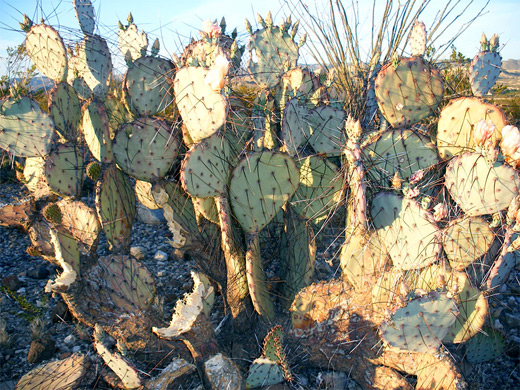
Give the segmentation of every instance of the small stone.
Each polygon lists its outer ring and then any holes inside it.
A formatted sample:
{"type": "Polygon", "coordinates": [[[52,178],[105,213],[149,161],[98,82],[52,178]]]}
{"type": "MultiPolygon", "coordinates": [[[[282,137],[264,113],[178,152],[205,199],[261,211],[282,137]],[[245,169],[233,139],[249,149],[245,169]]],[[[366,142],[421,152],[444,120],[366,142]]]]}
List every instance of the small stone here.
{"type": "Polygon", "coordinates": [[[16,291],[21,288],[23,284],[16,275],[10,275],[3,278],[2,279],[2,283],[1,281],[2,286],[12,291],[16,291]]]}
{"type": "Polygon", "coordinates": [[[26,274],[29,278],[38,279],[47,279],[51,273],[46,265],[41,265],[41,266],[28,270],[26,274]]]}
{"type": "Polygon", "coordinates": [[[24,287],[19,288],[17,291],[16,289],[17,294],[22,295],[26,294],[26,288],[24,287]]]}
{"type": "Polygon", "coordinates": [[[75,346],[72,348],[72,352],[75,353],[82,351],[81,350],[81,346],[75,346]]]}
{"type": "Polygon", "coordinates": [[[319,372],[317,379],[319,382],[319,384],[325,388],[333,390],[343,390],[346,388],[348,380],[347,374],[343,372],[329,372],[323,373],[319,372]]]}
{"type": "Polygon", "coordinates": [[[158,272],[157,271],[157,276],[160,277],[162,277],[166,275],[166,271],[162,270],[158,272]]]}
{"type": "Polygon", "coordinates": [[[67,305],[62,301],[58,301],[57,303],[52,310],[50,315],[52,324],[53,323],[68,322],[72,320],[72,316],[67,305]]]}
{"type": "Polygon", "coordinates": [[[72,344],[76,341],[76,337],[72,334],[71,334],[66,337],[65,336],[64,343],[67,344],[72,344]]]}
{"type": "Polygon", "coordinates": [[[55,342],[54,340],[48,337],[44,337],[37,340],[33,340],[30,345],[30,348],[27,357],[27,361],[30,363],[39,363],[45,360],[47,360],[53,357],[56,349],[55,342]]]}
{"type": "Polygon", "coordinates": [[[154,260],[159,261],[167,261],[168,259],[168,254],[160,250],[159,250],[155,253],[154,258],[154,260]]]}
{"type": "Polygon", "coordinates": [[[505,319],[508,326],[514,329],[516,329],[520,328],[520,317],[507,313],[505,315],[505,319]]]}
{"type": "Polygon", "coordinates": [[[147,224],[156,225],[161,224],[166,222],[162,209],[157,209],[153,210],[146,207],[138,203],[137,208],[137,219],[143,223],[147,224]]]}
{"type": "Polygon", "coordinates": [[[147,253],[146,248],[145,248],[142,246],[132,246],[130,249],[130,255],[136,259],[138,260],[142,260],[146,255],[147,253]]]}
{"type": "Polygon", "coordinates": [[[226,389],[233,389],[240,390],[244,389],[243,379],[237,366],[228,358],[221,354],[217,354],[204,363],[204,369],[206,377],[210,385],[211,389],[215,390],[226,389]]]}

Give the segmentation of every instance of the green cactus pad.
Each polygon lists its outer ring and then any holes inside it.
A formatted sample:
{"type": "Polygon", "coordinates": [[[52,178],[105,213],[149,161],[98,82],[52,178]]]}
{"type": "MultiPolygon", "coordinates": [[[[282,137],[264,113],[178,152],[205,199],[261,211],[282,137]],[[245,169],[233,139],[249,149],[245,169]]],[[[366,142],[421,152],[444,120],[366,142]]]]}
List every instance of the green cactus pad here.
{"type": "Polygon", "coordinates": [[[442,100],[444,90],[441,73],[431,64],[419,57],[402,58],[397,65],[389,63],[382,67],[375,81],[375,92],[379,107],[385,118],[393,127],[410,126],[433,114],[442,100]]]}
{"type": "Polygon", "coordinates": [[[381,192],[372,200],[371,214],[374,225],[378,231],[381,242],[386,246],[395,267],[402,270],[420,269],[436,261],[441,250],[441,233],[434,221],[432,215],[412,199],[402,198],[396,194],[381,192]]]}
{"type": "Polygon", "coordinates": [[[90,88],[84,80],[83,75],[84,61],[78,56],[69,57],[68,64],[67,83],[72,86],[79,98],[83,100],[89,100],[92,96],[92,92],[90,88]]]}
{"type": "Polygon", "coordinates": [[[384,341],[394,347],[414,352],[425,353],[437,351],[450,326],[455,322],[458,313],[457,306],[454,301],[442,293],[432,293],[427,296],[415,299],[409,302],[403,307],[397,310],[392,316],[390,321],[384,323],[381,327],[381,335],[384,341]]]}
{"type": "Polygon", "coordinates": [[[27,53],[37,69],[49,78],[58,83],[65,81],[67,77],[67,62],[66,49],[62,39],[57,31],[51,27],[44,24],[33,25],[27,34],[25,44],[27,53]]]}
{"type": "Polygon", "coordinates": [[[506,124],[506,119],[504,114],[499,107],[482,101],[477,98],[467,97],[463,97],[451,101],[440,113],[437,129],[437,145],[439,156],[443,159],[448,159],[453,156],[461,154],[474,149],[475,145],[473,137],[473,129],[475,124],[482,119],[492,121],[496,128],[491,138],[495,142],[501,141],[501,130],[506,124]]]}
{"type": "Polygon", "coordinates": [[[129,58],[134,61],[146,55],[146,53],[148,46],[148,39],[147,34],[143,31],[139,32],[137,27],[134,23],[130,23],[127,27],[119,30],[118,33],[118,40],[119,48],[122,54],[125,59],[129,58]]]}
{"type": "Polygon", "coordinates": [[[283,73],[296,66],[296,63],[299,56],[299,46],[294,40],[294,35],[287,33],[291,23],[284,22],[283,27],[273,26],[272,23],[264,23],[263,28],[256,31],[251,36],[249,44],[250,61],[249,59],[248,69],[255,82],[265,88],[272,88],[278,83],[283,73]]]}
{"type": "Polygon", "coordinates": [[[346,141],[346,136],[344,127],[346,118],[346,114],[344,110],[328,106],[320,106],[308,111],[305,120],[310,127],[310,135],[309,142],[316,152],[320,154],[324,154],[329,157],[341,155],[346,141]]]}
{"type": "Polygon", "coordinates": [[[306,103],[311,109],[314,105],[310,100],[313,95],[320,87],[320,83],[316,75],[307,69],[296,67],[283,74],[279,82],[274,89],[274,99],[277,106],[282,112],[285,110],[286,103],[291,99],[296,98],[303,103],[306,103]]]}
{"type": "Polygon", "coordinates": [[[485,157],[477,153],[464,153],[451,160],[446,170],[445,185],[454,200],[468,216],[477,216],[496,213],[507,208],[513,199],[518,193],[520,186],[520,180],[516,171],[507,164],[498,162],[489,164],[485,157]]]}
{"type": "Polygon", "coordinates": [[[485,96],[495,84],[501,72],[502,60],[500,55],[498,52],[488,51],[480,51],[473,59],[469,67],[469,78],[472,90],[475,96],[485,96]]]}
{"type": "Polygon", "coordinates": [[[91,0],[73,0],[74,9],[75,11],[76,17],[80,25],[82,32],[86,35],[91,35],[94,33],[96,21],[95,20],[95,15],[94,8],[92,5],[91,0]]]}
{"type": "Polygon", "coordinates": [[[192,196],[203,198],[210,197],[217,197],[224,193],[228,178],[232,156],[232,150],[226,138],[222,138],[215,134],[192,146],[186,154],[182,164],[181,173],[181,182],[184,189],[192,196]]]}
{"type": "Polygon", "coordinates": [[[0,147],[13,155],[24,157],[42,157],[48,154],[54,137],[54,124],[51,117],[39,107],[38,103],[28,98],[24,97],[20,99],[9,98],[0,102],[0,147]]]}
{"type": "Polygon", "coordinates": [[[472,337],[479,333],[485,322],[488,312],[488,303],[486,297],[476,288],[472,286],[469,279],[465,273],[454,271],[451,278],[449,290],[453,290],[455,293],[454,298],[457,304],[459,311],[456,321],[450,328],[448,333],[442,340],[446,343],[462,343],[467,341],[472,337]]]}
{"type": "Polygon", "coordinates": [[[453,220],[449,224],[443,231],[443,245],[445,253],[449,260],[451,267],[459,271],[463,271],[468,266],[476,260],[487,253],[493,242],[495,235],[489,226],[489,223],[478,217],[466,218],[453,220]]]}
{"type": "Polygon", "coordinates": [[[80,196],[83,182],[84,168],[84,159],[82,151],[73,144],[61,144],[46,158],[44,171],[47,183],[53,192],[61,196],[80,196]]]}
{"type": "Polygon", "coordinates": [[[336,205],[339,200],[343,183],[335,165],[324,158],[319,156],[310,156],[298,162],[300,173],[300,181],[299,186],[294,196],[291,200],[291,204],[294,210],[304,218],[317,222],[322,221],[336,205]]]}
{"type": "Polygon", "coordinates": [[[307,107],[299,104],[298,99],[294,98],[288,101],[284,108],[283,114],[282,127],[280,137],[285,151],[292,156],[296,155],[298,148],[306,143],[310,137],[310,128],[305,118],[308,113],[307,107]]]}
{"type": "Polygon", "coordinates": [[[102,100],[106,97],[109,87],[112,69],[111,54],[106,41],[98,35],[88,35],[84,40],[80,46],[78,55],[81,61],[79,69],[79,73],[92,92],[94,96],[102,100]]]}
{"type": "Polygon", "coordinates": [[[136,211],[136,204],[135,194],[130,184],[127,176],[115,167],[115,165],[111,165],[103,172],[103,180],[99,182],[96,188],[96,209],[108,242],[113,247],[124,250],[129,249],[132,226],[136,211]]]}
{"type": "Polygon", "coordinates": [[[472,364],[477,364],[489,361],[495,361],[503,355],[506,345],[504,337],[492,328],[486,327],[482,329],[482,331],[472,338],[466,343],[466,359],[472,364]]]}
{"type": "Polygon", "coordinates": [[[91,179],[92,181],[97,182],[101,175],[102,169],[100,164],[96,161],[93,161],[87,165],[86,169],[86,173],[87,177],[91,179]]]}
{"type": "Polygon", "coordinates": [[[91,359],[83,354],[76,353],[65,359],[48,362],[33,369],[22,377],[18,382],[15,388],[17,390],[34,390],[55,388],[59,377],[59,386],[62,388],[77,388],[85,378],[91,364],[91,359]]]}
{"type": "Polygon", "coordinates": [[[284,381],[284,371],[278,363],[268,358],[262,357],[254,360],[250,367],[246,381],[246,389],[253,389],[265,386],[274,385],[278,384],[284,381]]]}
{"type": "Polygon", "coordinates": [[[244,230],[249,233],[259,231],[266,226],[281,208],[297,190],[299,181],[299,171],[293,159],[286,155],[271,151],[254,153],[242,159],[232,172],[229,198],[235,216],[244,230]]]}
{"type": "Polygon", "coordinates": [[[411,175],[420,170],[425,170],[435,165],[439,162],[435,147],[428,136],[412,130],[404,129],[396,129],[381,132],[369,137],[363,144],[362,149],[364,166],[368,169],[368,174],[373,184],[377,186],[389,188],[388,187],[396,172],[402,180],[408,181],[411,175]]]}
{"type": "Polygon", "coordinates": [[[135,118],[134,115],[130,112],[118,97],[109,94],[103,104],[109,123],[109,132],[112,138],[122,125],[132,122],[135,118]]]}
{"type": "Polygon", "coordinates": [[[231,69],[231,73],[235,73],[240,67],[242,56],[244,50],[244,46],[238,47],[236,44],[234,39],[227,35],[221,34],[220,36],[213,38],[205,37],[186,46],[180,58],[179,65],[182,66],[197,66],[209,68],[214,64],[215,59],[218,55],[222,55],[230,61],[231,69]],[[237,48],[233,53],[233,47],[237,48]]]}
{"type": "Polygon", "coordinates": [[[178,155],[180,146],[180,141],[176,132],[172,132],[169,124],[161,120],[152,118],[140,118],[133,122],[123,126],[116,134],[112,144],[112,149],[115,161],[124,172],[133,177],[140,180],[150,181],[155,181],[165,176],[172,166],[178,155]]]}
{"type": "Polygon", "coordinates": [[[174,82],[175,100],[180,113],[186,127],[193,141],[197,142],[215,133],[226,122],[226,101],[223,95],[213,90],[210,86],[205,83],[205,77],[210,71],[209,69],[194,67],[186,67],[177,71],[174,82]]]}
{"type": "Polygon", "coordinates": [[[126,74],[123,82],[125,98],[131,111],[139,116],[144,116],[155,115],[162,111],[172,103],[173,99],[170,81],[173,77],[174,65],[168,60],[155,57],[141,57],[134,61],[128,70],[126,74]]]}
{"type": "Polygon", "coordinates": [[[79,135],[79,125],[82,119],[81,106],[79,99],[74,89],[66,83],[59,83],[50,91],[48,99],[49,114],[53,120],[56,129],[62,137],[66,140],[73,142],[77,140],[79,135]]]}
{"type": "Polygon", "coordinates": [[[292,211],[287,210],[284,216],[285,219],[282,233],[280,249],[280,258],[284,266],[284,270],[282,290],[282,294],[285,299],[284,304],[287,308],[292,302],[296,294],[303,288],[311,284],[312,278],[314,273],[316,253],[316,243],[312,229],[305,221],[292,211]]]}
{"type": "Polygon", "coordinates": [[[85,109],[83,113],[83,118],[82,127],[85,141],[94,158],[103,163],[109,163],[113,161],[112,142],[110,135],[109,121],[104,107],[100,102],[92,101],[85,109]]]}

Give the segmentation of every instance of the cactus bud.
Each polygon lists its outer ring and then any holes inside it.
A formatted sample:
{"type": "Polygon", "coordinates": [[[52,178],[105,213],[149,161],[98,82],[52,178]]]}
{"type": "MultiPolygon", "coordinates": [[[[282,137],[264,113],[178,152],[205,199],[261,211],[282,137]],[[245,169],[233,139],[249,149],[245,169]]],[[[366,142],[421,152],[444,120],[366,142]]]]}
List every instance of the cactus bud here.
{"type": "Polygon", "coordinates": [[[122,21],[118,21],[118,26],[120,30],[125,31],[125,27],[124,26],[121,22],[122,21]]]}
{"type": "Polygon", "coordinates": [[[128,23],[131,24],[133,23],[133,17],[131,12],[130,12],[127,18],[128,23]]]}
{"type": "Polygon", "coordinates": [[[305,43],[307,38],[307,34],[303,34],[301,38],[299,44],[298,42],[298,47],[301,48],[305,43]]]}
{"type": "Polygon", "coordinates": [[[391,181],[391,185],[393,189],[397,190],[401,190],[403,181],[400,177],[398,172],[396,172],[393,177],[391,181]]]}
{"type": "Polygon", "coordinates": [[[490,46],[490,50],[494,52],[495,52],[498,50],[499,44],[499,38],[497,34],[494,34],[491,38],[489,42],[490,46]]]}
{"type": "Polygon", "coordinates": [[[488,48],[489,43],[485,34],[484,32],[481,37],[480,43],[481,45],[481,51],[485,51],[489,49],[488,48]]]}
{"type": "Polygon", "coordinates": [[[266,26],[266,24],[264,20],[260,14],[257,14],[257,20],[260,25],[265,28],[266,26]]]}
{"type": "Polygon", "coordinates": [[[265,23],[267,28],[271,28],[273,24],[273,21],[271,11],[268,11],[268,12],[265,19],[265,23]]]}
{"type": "Polygon", "coordinates": [[[220,26],[222,33],[224,33],[227,26],[225,18],[226,17],[222,17],[220,24],[220,26]]]}
{"type": "Polygon", "coordinates": [[[160,50],[160,43],[158,38],[156,38],[152,46],[151,52],[151,56],[155,57],[156,56],[157,56],[160,50]]]}
{"type": "Polygon", "coordinates": [[[89,163],[86,168],[86,173],[87,175],[92,181],[97,182],[101,174],[101,166],[98,162],[94,161],[90,163],[89,163]]]}
{"type": "Polygon", "coordinates": [[[249,21],[248,20],[247,18],[245,21],[245,27],[247,32],[251,35],[252,35],[252,27],[249,21]]]}
{"type": "Polygon", "coordinates": [[[28,17],[25,13],[23,16],[23,22],[21,23],[19,23],[21,28],[24,32],[29,32],[29,31],[33,24],[32,20],[28,18],[28,17]]]}

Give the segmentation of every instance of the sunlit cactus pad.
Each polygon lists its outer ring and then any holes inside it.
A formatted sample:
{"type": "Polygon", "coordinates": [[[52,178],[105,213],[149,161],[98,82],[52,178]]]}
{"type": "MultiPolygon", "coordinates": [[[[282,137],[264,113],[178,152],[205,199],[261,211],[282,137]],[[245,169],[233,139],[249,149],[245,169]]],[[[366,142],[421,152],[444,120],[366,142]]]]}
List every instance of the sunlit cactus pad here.
{"type": "Polygon", "coordinates": [[[305,120],[310,127],[310,135],[309,142],[313,148],[318,153],[324,154],[330,157],[340,155],[344,147],[346,140],[346,136],[344,127],[346,118],[346,114],[344,110],[328,106],[320,106],[308,111],[305,120]]]}
{"type": "Polygon", "coordinates": [[[81,192],[82,188],[84,172],[84,162],[83,151],[78,147],[72,144],[61,144],[51,153],[47,157],[45,163],[45,173],[46,181],[53,192],[63,196],[79,196],[81,192]]]}
{"type": "Polygon", "coordinates": [[[443,244],[444,250],[452,268],[461,271],[482,256],[486,254],[491,247],[495,236],[488,222],[478,217],[465,218],[452,220],[449,224],[443,231],[443,244]]]}
{"type": "Polygon", "coordinates": [[[84,41],[80,45],[78,56],[80,60],[78,68],[80,74],[96,98],[104,99],[108,92],[111,77],[112,65],[111,55],[106,40],[99,36],[95,35],[90,35],[85,37],[84,41]]]}
{"type": "Polygon", "coordinates": [[[108,163],[113,161],[112,144],[110,135],[109,120],[103,104],[93,101],[85,107],[83,114],[83,132],[85,141],[94,158],[103,163],[108,163]]]}
{"type": "Polygon", "coordinates": [[[395,312],[388,321],[381,326],[381,335],[384,341],[390,345],[401,349],[424,353],[435,352],[441,344],[442,339],[445,337],[450,327],[455,321],[458,313],[457,306],[454,301],[442,293],[431,293],[427,296],[418,298],[406,303],[406,305],[395,312]]]}
{"type": "Polygon", "coordinates": [[[2,130],[0,134],[0,147],[13,155],[24,157],[41,157],[47,155],[50,150],[52,141],[54,137],[54,124],[50,116],[40,108],[37,102],[25,97],[19,99],[9,98],[0,102],[0,129],[2,130]]]}
{"type": "Polygon", "coordinates": [[[269,223],[276,214],[295,192],[299,183],[299,170],[292,158],[280,153],[269,151],[255,153],[242,159],[234,169],[231,177],[230,190],[230,200],[235,216],[244,230],[248,232],[255,232],[260,230],[269,223]]]}
{"type": "Polygon", "coordinates": [[[464,153],[451,160],[446,170],[445,181],[445,186],[454,200],[468,216],[475,216],[493,214],[506,208],[518,193],[520,186],[520,180],[516,171],[507,164],[498,162],[490,163],[480,153],[464,153]]]}
{"type": "Polygon", "coordinates": [[[390,193],[381,192],[372,200],[371,215],[381,241],[386,247],[395,266],[400,269],[405,270],[422,268],[436,261],[441,251],[441,232],[433,220],[432,215],[413,200],[390,193]]]}
{"type": "Polygon", "coordinates": [[[159,179],[165,176],[172,166],[177,157],[180,146],[178,135],[167,122],[158,119],[150,118],[140,118],[133,122],[122,126],[116,134],[112,145],[112,149],[116,163],[124,172],[137,179],[151,182],[159,179]]]}
{"type": "Polygon", "coordinates": [[[473,134],[474,125],[481,119],[492,121],[496,128],[491,138],[495,142],[500,141],[502,128],[506,125],[506,119],[504,114],[499,107],[472,97],[463,97],[450,101],[440,114],[437,129],[437,144],[438,152],[441,158],[446,159],[451,157],[474,149],[475,145],[473,134]]]}
{"type": "Polygon", "coordinates": [[[386,120],[394,127],[408,126],[418,122],[434,113],[441,101],[444,90],[442,78],[439,71],[431,64],[419,57],[401,58],[396,67],[392,62],[385,65],[380,71],[375,81],[375,89],[378,105],[386,120]]]}
{"type": "Polygon", "coordinates": [[[171,84],[171,80],[173,77],[174,65],[169,61],[164,59],[153,57],[141,57],[134,61],[126,73],[123,84],[126,99],[131,111],[140,116],[154,115],[162,111],[172,103],[173,99],[171,84]]]}
{"type": "Polygon", "coordinates": [[[177,71],[174,82],[174,90],[176,103],[190,136],[195,143],[213,134],[225,123],[226,117],[226,101],[223,95],[213,90],[210,86],[205,83],[205,78],[211,70],[200,67],[186,67],[177,71]]]}
{"type": "Polygon", "coordinates": [[[67,74],[67,64],[66,49],[62,39],[57,31],[50,26],[43,24],[38,25],[33,25],[27,34],[25,45],[29,56],[39,71],[49,78],[59,83],[66,80],[67,74]]]}

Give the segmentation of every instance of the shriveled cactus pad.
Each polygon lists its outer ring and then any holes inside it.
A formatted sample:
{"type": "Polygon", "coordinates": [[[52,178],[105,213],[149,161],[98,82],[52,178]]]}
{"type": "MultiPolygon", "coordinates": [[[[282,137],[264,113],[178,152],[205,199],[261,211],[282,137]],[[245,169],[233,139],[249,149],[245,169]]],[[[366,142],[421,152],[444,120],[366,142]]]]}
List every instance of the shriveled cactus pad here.
{"type": "Polygon", "coordinates": [[[50,116],[39,107],[38,103],[26,97],[18,99],[9,98],[0,102],[0,129],[2,130],[0,134],[0,148],[5,150],[14,155],[24,157],[40,157],[48,154],[54,134],[54,124],[50,116]]]}
{"type": "Polygon", "coordinates": [[[226,102],[224,96],[210,88],[210,86],[205,83],[205,79],[210,70],[200,67],[186,67],[177,71],[174,82],[174,90],[176,103],[182,118],[193,141],[197,142],[213,134],[225,123],[226,117],[226,102]]]}
{"type": "Polygon", "coordinates": [[[21,378],[18,382],[15,389],[21,390],[63,389],[72,389],[77,387],[85,377],[91,361],[88,357],[82,354],[76,353],[65,359],[49,362],[35,368],[21,378]]]}
{"type": "Polygon", "coordinates": [[[395,266],[399,269],[405,270],[422,268],[436,261],[441,249],[441,234],[430,213],[425,210],[412,199],[403,198],[395,194],[382,192],[377,195],[372,202],[371,215],[381,241],[386,247],[395,266]]]}
{"type": "Polygon", "coordinates": [[[437,350],[450,327],[455,321],[458,313],[457,306],[454,301],[446,296],[446,294],[430,293],[428,296],[417,298],[409,302],[403,307],[399,309],[392,315],[390,320],[384,323],[381,327],[381,335],[385,342],[396,348],[425,353],[437,350]]]}
{"type": "Polygon", "coordinates": [[[384,66],[380,71],[375,81],[375,89],[378,105],[386,120],[394,127],[408,126],[416,123],[434,113],[441,101],[444,90],[441,74],[432,64],[428,63],[420,57],[411,58],[402,58],[397,65],[390,63],[384,66]]]}
{"type": "Polygon", "coordinates": [[[475,124],[482,119],[492,121],[496,128],[491,139],[498,142],[501,138],[501,130],[506,124],[506,119],[504,113],[496,106],[482,101],[477,98],[469,97],[463,97],[451,101],[441,112],[438,123],[437,140],[437,146],[440,157],[444,159],[472,150],[475,145],[473,137],[473,129],[475,124]]]}
{"type": "Polygon", "coordinates": [[[486,253],[490,249],[494,239],[494,233],[489,226],[489,223],[478,217],[457,219],[450,222],[443,232],[443,244],[444,250],[450,262],[451,267],[459,271],[461,271],[486,253]]]}
{"type": "Polygon", "coordinates": [[[518,194],[520,186],[520,180],[516,171],[507,164],[498,162],[490,163],[479,153],[464,153],[451,160],[446,170],[445,185],[452,197],[460,208],[469,216],[478,216],[488,214],[492,214],[505,209],[518,194]]]}
{"type": "Polygon", "coordinates": [[[387,187],[397,171],[401,180],[408,181],[411,175],[420,170],[424,170],[431,167],[439,162],[439,160],[434,145],[428,136],[412,130],[404,129],[395,129],[376,134],[365,141],[362,149],[363,155],[364,165],[368,170],[369,177],[372,179],[372,183],[377,186],[387,187]]]}
{"type": "Polygon", "coordinates": [[[269,223],[276,214],[295,192],[299,183],[299,170],[292,158],[287,155],[271,151],[265,151],[255,153],[242,159],[232,172],[230,187],[230,202],[236,218],[246,232],[252,232],[259,231],[269,223]]]}
{"type": "Polygon", "coordinates": [[[141,57],[133,62],[133,63],[126,73],[124,81],[124,88],[125,96],[131,111],[140,116],[154,115],[163,110],[171,104],[173,99],[170,81],[173,77],[174,65],[169,61],[164,59],[153,57],[141,57]]]}
{"type": "Polygon", "coordinates": [[[164,177],[172,166],[178,154],[180,145],[180,141],[177,134],[171,130],[170,125],[164,121],[152,118],[140,118],[131,123],[125,125],[117,132],[113,141],[112,149],[116,163],[127,174],[139,180],[154,181],[164,177]]]}

